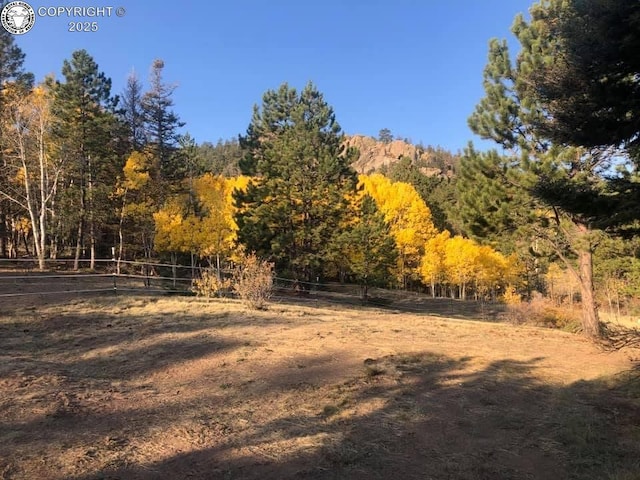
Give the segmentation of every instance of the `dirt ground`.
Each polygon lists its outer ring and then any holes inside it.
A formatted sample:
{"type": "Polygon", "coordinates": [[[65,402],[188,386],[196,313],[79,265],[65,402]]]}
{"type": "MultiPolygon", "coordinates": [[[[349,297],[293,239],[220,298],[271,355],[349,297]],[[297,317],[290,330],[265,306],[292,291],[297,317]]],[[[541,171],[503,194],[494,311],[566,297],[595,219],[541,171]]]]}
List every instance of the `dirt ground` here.
{"type": "Polygon", "coordinates": [[[278,301],[264,311],[248,311],[236,300],[205,302],[195,298],[105,296],[91,299],[70,297],[64,302],[0,301],[0,479],[80,480],[215,479],[597,479],[628,480],[640,478],[640,381],[636,367],[640,353],[631,349],[607,353],[576,335],[558,331],[494,322],[488,313],[480,323],[467,310],[446,304],[447,317],[437,300],[421,302],[422,313],[315,302],[278,301]]]}

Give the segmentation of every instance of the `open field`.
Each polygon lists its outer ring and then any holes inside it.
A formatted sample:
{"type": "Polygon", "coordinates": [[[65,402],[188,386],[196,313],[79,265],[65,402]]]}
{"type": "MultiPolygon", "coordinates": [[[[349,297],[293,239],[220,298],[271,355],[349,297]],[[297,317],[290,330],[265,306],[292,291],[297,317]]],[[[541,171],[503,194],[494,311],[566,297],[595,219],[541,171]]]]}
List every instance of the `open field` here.
{"type": "Polygon", "coordinates": [[[104,297],[61,302],[5,301],[0,316],[0,479],[102,480],[129,479],[540,479],[597,479],[628,480],[640,478],[640,382],[635,365],[640,353],[630,349],[607,354],[578,336],[551,330],[479,321],[464,308],[456,312],[449,301],[446,314],[436,314],[443,302],[423,301],[424,314],[313,302],[272,304],[267,311],[247,312],[237,301],[204,302],[194,298],[104,297]]]}

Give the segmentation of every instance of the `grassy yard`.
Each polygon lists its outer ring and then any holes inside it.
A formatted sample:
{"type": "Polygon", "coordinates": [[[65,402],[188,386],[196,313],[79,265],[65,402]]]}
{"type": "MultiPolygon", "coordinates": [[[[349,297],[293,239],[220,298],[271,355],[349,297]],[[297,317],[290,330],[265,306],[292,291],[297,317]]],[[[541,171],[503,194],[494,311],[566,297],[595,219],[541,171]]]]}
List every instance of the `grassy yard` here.
{"type": "Polygon", "coordinates": [[[482,323],[463,309],[441,315],[437,302],[422,301],[419,313],[319,303],[275,303],[267,311],[250,312],[234,301],[204,302],[194,298],[105,297],[93,299],[15,305],[0,312],[0,479],[78,480],[207,479],[591,479],[630,480],[640,478],[640,381],[636,363],[640,354],[632,349],[606,353],[578,336],[559,331],[498,323],[485,314],[482,323]]]}

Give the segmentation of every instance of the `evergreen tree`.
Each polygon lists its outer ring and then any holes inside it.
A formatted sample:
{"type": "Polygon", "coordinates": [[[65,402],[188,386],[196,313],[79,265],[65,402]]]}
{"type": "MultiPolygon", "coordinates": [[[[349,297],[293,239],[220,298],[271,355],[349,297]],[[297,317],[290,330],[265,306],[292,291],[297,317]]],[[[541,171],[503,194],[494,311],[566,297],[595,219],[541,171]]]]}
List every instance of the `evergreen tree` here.
{"type": "Polygon", "coordinates": [[[397,260],[397,253],[394,240],[389,225],[385,222],[383,213],[379,212],[375,202],[371,196],[365,194],[359,201],[358,210],[349,221],[352,225],[336,238],[337,244],[335,248],[335,254],[340,258],[335,258],[336,263],[341,263],[361,287],[362,300],[367,300],[369,286],[385,285],[397,260]]]}
{"type": "Polygon", "coordinates": [[[185,169],[174,155],[179,137],[179,130],[186,124],[181,122],[178,116],[172,109],[174,104],[172,96],[176,86],[164,83],[163,76],[164,62],[158,58],[152,65],[150,79],[150,90],[143,95],[141,103],[146,133],[146,140],[160,166],[160,173],[162,180],[170,182],[182,180],[186,173],[185,169]]]}
{"type": "MultiPolygon", "coordinates": [[[[33,86],[34,78],[33,74],[25,71],[24,66],[25,55],[19,47],[15,43],[14,36],[4,29],[0,29],[0,92],[3,89],[6,82],[15,82],[27,87],[33,86]]],[[[7,2],[0,2],[0,9],[5,3],[7,2]]]]}
{"type": "Polygon", "coordinates": [[[65,159],[67,166],[64,180],[66,188],[62,206],[65,212],[67,226],[74,224],[76,229],[75,268],[79,268],[79,260],[88,240],[92,269],[95,263],[97,243],[100,236],[100,227],[104,225],[111,210],[109,206],[109,194],[113,189],[120,166],[117,161],[118,127],[114,113],[118,99],[111,96],[111,80],[99,68],[95,61],[85,49],[73,52],[70,60],[64,60],[62,71],[65,81],[55,85],[54,111],[56,119],[55,132],[60,144],[60,153],[65,159]]]}
{"type": "Polygon", "coordinates": [[[146,142],[144,119],[144,113],[142,108],[143,86],[135,72],[133,72],[128,76],[126,85],[122,95],[122,107],[121,114],[123,118],[123,122],[126,127],[128,143],[130,151],[140,151],[146,142]]]}
{"type": "Polygon", "coordinates": [[[465,151],[462,159],[459,179],[456,185],[457,210],[465,234],[473,239],[493,246],[507,252],[515,250],[515,241],[523,236],[522,228],[532,221],[531,214],[532,200],[523,189],[517,188],[519,171],[511,168],[510,159],[499,155],[496,151],[478,152],[470,144],[465,151]]]}
{"type": "Polygon", "coordinates": [[[389,129],[388,128],[384,128],[379,131],[378,140],[383,143],[387,144],[392,142],[393,140],[393,135],[389,129]]]}
{"type": "Polygon", "coordinates": [[[536,13],[540,27],[546,31],[546,35],[555,39],[553,51],[527,73],[527,82],[522,84],[530,95],[536,96],[548,113],[539,126],[546,136],[553,138],[556,142],[589,147],[633,146],[640,142],[640,31],[640,3],[636,1],[588,0],[574,0],[569,2],[545,2],[547,9],[538,9],[536,13]]]}
{"type": "Polygon", "coordinates": [[[351,168],[352,154],[344,149],[344,138],[333,111],[313,84],[309,83],[301,92],[284,84],[277,90],[270,90],[264,93],[262,107],[255,106],[252,121],[240,143],[247,153],[240,165],[243,174],[255,177],[244,193],[237,193],[238,208],[239,241],[249,250],[275,261],[277,268],[300,280],[312,280],[323,271],[324,262],[346,205],[345,193],[355,191],[356,175],[351,168]]]}
{"type": "MultiPolygon", "coordinates": [[[[529,196],[525,202],[537,221],[530,223],[532,234],[546,241],[572,272],[580,285],[583,310],[583,329],[586,336],[597,337],[601,333],[594,295],[592,259],[598,240],[597,226],[602,218],[602,206],[597,201],[604,189],[603,178],[600,174],[601,159],[588,150],[556,145],[536,129],[548,114],[534,96],[528,95],[526,85],[528,74],[544,62],[556,49],[557,41],[545,26],[548,18],[557,16],[565,4],[560,0],[534,5],[531,10],[532,19],[529,24],[519,15],[512,28],[522,47],[514,67],[505,41],[492,40],[490,44],[489,59],[484,75],[485,95],[468,121],[475,133],[502,146],[507,158],[497,161],[498,154],[494,152],[487,156],[476,156],[475,162],[478,170],[488,179],[503,182],[503,188],[496,190],[497,194],[512,201],[512,205],[523,203],[522,194],[529,196]],[[516,187],[522,192],[517,197],[512,197],[516,187]]],[[[481,185],[474,193],[475,209],[492,204],[491,199],[482,199],[481,185]]],[[[499,219],[509,210],[497,201],[492,216],[499,219]]],[[[490,183],[485,183],[485,195],[491,196],[490,183]]]]}

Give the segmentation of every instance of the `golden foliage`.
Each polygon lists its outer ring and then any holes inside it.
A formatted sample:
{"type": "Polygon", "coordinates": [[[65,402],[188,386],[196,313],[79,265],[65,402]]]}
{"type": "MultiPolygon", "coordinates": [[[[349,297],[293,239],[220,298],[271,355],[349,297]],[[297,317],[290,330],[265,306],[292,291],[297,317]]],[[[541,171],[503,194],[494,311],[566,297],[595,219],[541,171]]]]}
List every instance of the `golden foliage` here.
{"type": "Polygon", "coordinates": [[[517,293],[516,289],[513,285],[509,285],[505,288],[505,292],[502,296],[502,300],[505,304],[510,305],[519,305],[522,301],[521,295],[517,293]]]}
{"type": "Polygon", "coordinates": [[[438,284],[449,284],[457,286],[461,297],[465,299],[467,287],[473,287],[476,295],[485,295],[513,283],[519,272],[519,268],[515,256],[507,257],[488,246],[480,246],[475,241],[460,236],[450,237],[450,233],[446,231],[427,241],[425,248],[425,254],[422,259],[420,270],[421,277],[425,283],[433,285],[438,284]]]}
{"type": "Polygon", "coordinates": [[[149,171],[151,166],[151,160],[149,156],[135,150],[127,159],[123,169],[124,179],[124,188],[132,190],[139,190],[146,187],[150,179],[150,175],[149,171]]]}
{"type": "Polygon", "coordinates": [[[450,239],[450,233],[445,230],[427,241],[425,247],[425,252],[421,260],[420,269],[420,274],[425,283],[430,283],[432,287],[436,284],[445,283],[447,280],[447,272],[445,264],[445,246],[450,239]]]}
{"type": "Polygon", "coordinates": [[[207,173],[194,180],[191,193],[172,197],[166,203],[164,207],[153,215],[156,226],[156,247],[159,251],[192,252],[202,257],[217,257],[230,255],[235,247],[238,227],[234,219],[235,209],[233,202],[233,190],[238,189],[245,189],[249,181],[248,177],[225,178],[207,173]]]}
{"type": "Polygon", "coordinates": [[[202,271],[200,277],[193,280],[192,290],[196,293],[197,296],[207,298],[218,297],[231,289],[232,283],[230,279],[226,279],[218,278],[217,272],[212,269],[207,269],[202,271]]]}
{"type": "Polygon", "coordinates": [[[420,273],[420,264],[427,241],[436,235],[437,231],[433,223],[430,210],[412,185],[402,182],[393,182],[382,174],[359,175],[359,181],[365,192],[373,198],[379,211],[384,215],[385,220],[390,227],[391,234],[395,240],[398,253],[398,262],[396,273],[399,280],[404,282],[407,277],[418,278],[420,273]]]}

